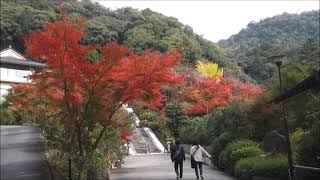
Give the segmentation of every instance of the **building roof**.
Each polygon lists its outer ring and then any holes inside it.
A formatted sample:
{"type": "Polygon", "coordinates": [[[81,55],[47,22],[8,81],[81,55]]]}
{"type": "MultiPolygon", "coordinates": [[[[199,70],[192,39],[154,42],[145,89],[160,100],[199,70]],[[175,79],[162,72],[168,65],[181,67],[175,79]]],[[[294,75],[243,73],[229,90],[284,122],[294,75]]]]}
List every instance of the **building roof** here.
{"type": "Polygon", "coordinates": [[[11,46],[9,46],[9,48],[4,49],[0,51],[0,57],[6,57],[10,56],[8,57],[13,57],[17,59],[23,60],[27,60],[26,59],[23,55],[11,48],[11,46]]]}
{"type": "Polygon", "coordinates": [[[9,48],[5,49],[0,51],[0,61],[1,67],[4,66],[8,67],[17,66],[26,68],[27,67],[33,67],[40,68],[46,66],[45,64],[36,62],[25,58],[25,57],[13,49],[12,49],[10,45],[9,48]]]}
{"type": "Polygon", "coordinates": [[[1,66],[6,65],[17,65],[21,66],[38,67],[45,67],[46,65],[42,63],[39,63],[31,60],[25,59],[27,60],[21,60],[16,58],[10,57],[2,57],[1,56],[0,61],[1,66]]]}

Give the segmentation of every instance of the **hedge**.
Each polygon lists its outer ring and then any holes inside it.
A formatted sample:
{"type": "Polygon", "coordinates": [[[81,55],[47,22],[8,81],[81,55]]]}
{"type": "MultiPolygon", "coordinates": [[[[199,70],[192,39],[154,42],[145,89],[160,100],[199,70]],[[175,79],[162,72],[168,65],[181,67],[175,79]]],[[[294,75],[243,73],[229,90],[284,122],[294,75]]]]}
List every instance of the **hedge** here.
{"type": "Polygon", "coordinates": [[[236,176],[240,175],[242,170],[244,170],[249,171],[251,176],[262,177],[274,178],[286,180],[288,179],[288,162],[286,156],[280,155],[276,156],[264,158],[262,157],[252,157],[239,160],[236,164],[235,168],[235,172],[236,176]]]}
{"type": "Polygon", "coordinates": [[[220,153],[224,150],[228,143],[232,142],[235,138],[233,135],[227,132],[225,132],[213,140],[210,145],[210,153],[213,157],[212,160],[212,164],[218,166],[219,168],[219,157],[220,153]]]}
{"type": "MultiPolygon", "coordinates": [[[[310,130],[310,132],[303,135],[300,146],[298,149],[298,153],[297,164],[304,166],[318,167],[319,169],[320,165],[320,123],[316,124],[314,124],[314,125],[310,130]]],[[[319,180],[320,178],[320,172],[314,171],[309,170],[297,169],[296,174],[299,179],[312,180],[319,180]]]]}
{"type": "Polygon", "coordinates": [[[236,150],[231,153],[231,158],[233,166],[234,168],[234,166],[238,160],[249,157],[254,157],[258,156],[262,154],[262,150],[259,148],[255,146],[249,146],[251,147],[246,147],[236,150]]]}
{"type": "Polygon", "coordinates": [[[237,140],[230,143],[227,146],[221,153],[219,156],[219,167],[226,170],[227,171],[232,174],[235,164],[239,159],[248,157],[252,157],[260,155],[262,151],[258,148],[258,144],[250,140],[249,140],[243,139],[245,140],[237,140]]]}

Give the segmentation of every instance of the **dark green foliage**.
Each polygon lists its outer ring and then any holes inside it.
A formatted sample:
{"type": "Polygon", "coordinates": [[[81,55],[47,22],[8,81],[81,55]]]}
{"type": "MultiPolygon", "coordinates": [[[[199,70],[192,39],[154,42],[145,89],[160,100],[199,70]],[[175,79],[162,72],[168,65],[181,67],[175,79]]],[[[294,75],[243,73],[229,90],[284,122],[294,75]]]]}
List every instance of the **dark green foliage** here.
{"type": "Polygon", "coordinates": [[[261,157],[255,157],[245,158],[240,160],[236,163],[235,170],[235,176],[239,176],[243,170],[249,171],[251,176],[261,177],[278,178],[276,179],[287,180],[288,178],[288,172],[287,174],[288,164],[287,159],[285,156],[281,156],[277,155],[278,156],[265,157],[267,158],[261,157]]]}
{"type": "MultiPolygon", "coordinates": [[[[7,96],[2,94],[0,98],[0,125],[20,125],[29,124],[33,123],[34,119],[35,118],[31,115],[29,114],[17,113],[14,109],[13,111],[11,107],[10,109],[10,105],[7,100],[5,100],[6,97],[7,96]]],[[[9,90],[9,93],[11,93],[11,90],[9,90]]]]}
{"type": "Polygon", "coordinates": [[[192,118],[188,117],[184,122],[185,127],[182,128],[180,135],[180,139],[181,139],[183,143],[188,144],[198,143],[202,145],[208,145],[210,142],[210,138],[208,138],[207,126],[207,118],[203,117],[196,117],[192,118]]]}
{"type": "Polygon", "coordinates": [[[86,40],[86,42],[90,44],[99,43],[103,44],[107,42],[118,42],[119,40],[123,35],[125,30],[126,24],[126,22],[121,21],[111,16],[99,16],[95,17],[92,17],[94,18],[88,20],[87,23],[88,36],[86,40]]]}
{"type": "Polygon", "coordinates": [[[241,159],[249,157],[253,157],[258,156],[262,154],[262,150],[256,146],[248,146],[250,147],[246,147],[238,149],[237,149],[231,153],[231,159],[234,166],[236,162],[241,159]]]}
{"type": "MultiPolygon", "coordinates": [[[[298,165],[316,167],[320,168],[320,124],[318,121],[313,127],[310,131],[310,132],[305,134],[300,143],[301,143],[299,147],[298,154],[299,154],[297,160],[298,165]]],[[[320,172],[318,172],[307,170],[297,169],[297,175],[300,179],[317,180],[320,178],[320,172]]]]}
{"type": "Polygon", "coordinates": [[[125,36],[126,38],[125,42],[130,48],[139,53],[142,53],[144,49],[149,49],[155,46],[157,42],[155,38],[156,38],[153,31],[146,28],[142,26],[137,26],[127,31],[125,36]]]}
{"type": "Polygon", "coordinates": [[[242,171],[246,172],[251,171],[254,164],[257,160],[258,159],[260,159],[260,157],[247,157],[249,158],[245,158],[238,160],[240,161],[237,161],[234,171],[234,175],[237,177],[239,177],[241,174],[242,176],[242,174],[241,170],[242,171]]]}
{"type": "Polygon", "coordinates": [[[246,104],[242,102],[234,102],[227,106],[223,106],[218,108],[209,116],[208,120],[208,124],[207,126],[209,134],[209,137],[218,137],[221,133],[226,132],[231,132],[234,134],[246,134],[247,131],[248,133],[247,125],[246,121],[247,115],[245,111],[246,104]]]}
{"type": "Polygon", "coordinates": [[[320,68],[320,48],[319,41],[316,41],[316,39],[308,39],[299,49],[298,53],[299,61],[304,64],[309,64],[314,68],[320,68]]]}
{"type": "Polygon", "coordinates": [[[212,156],[213,157],[212,160],[213,165],[218,166],[219,158],[220,153],[224,150],[228,143],[232,142],[235,138],[235,136],[230,133],[226,132],[224,133],[221,134],[221,135],[214,139],[210,145],[210,153],[212,156]]]}
{"type": "Polygon", "coordinates": [[[242,158],[251,157],[253,157],[261,154],[261,150],[258,148],[258,144],[250,140],[243,139],[245,140],[237,140],[232,142],[228,144],[224,150],[220,153],[219,158],[219,162],[218,167],[232,173],[236,162],[237,161],[242,158]]]}
{"type": "Polygon", "coordinates": [[[168,104],[166,107],[165,111],[166,113],[166,117],[170,118],[169,119],[167,122],[167,126],[171,131],[172,129],[173,136],[176,138],[178,138],[180,135],[182,127],[184,127],[184,126],[186,122],[186,118],[187,118],[183,112],[182,113],[182,108],[180,104],[168,104]]]}
{"type": "Polygon", "coordinates": [[[319,51],[317,50],[315,54],[313,50],[319,49],[319,44],[310,42],[305,45],[308,50],[299,47],[308,39],[311,39],[315,42],[319,42],[319,11],[311,11],[298,14],[290,14],[286,13],[262,20],[258,22],[250,22],[245,29],[243,29],[237,34],[232,36],[226,40],[218,41],[220,46],[226,49],[228,56],[236,60],[239,65],[252,77],[261,83],[272,76],[272,65],[268,57],[277,54],[286,54],[290,57],[294,57],[298,60],[297,53],[302,50],[305,55],[299,55],[302,63],[316,63],[319,56],[319,51]],[[307,58],[305,57],[313,58],[311,59],[307,58]]]}
{"type": "Polygon", "coordinates": [[[24,50],[23,42],[20,36],[24,34],[40,30],[45,21],[52,21],[56,19],[56,13],[55,13],[52,5],[49,1],[45,0],[39,0],[29,1],[25,0],[17,1],[1,0],[1,14],[0,39],[1,49],[6,48],[10,45],[12,45],[20,51],[24,50]]]}
{"type": "Polygon", "coordinates": [[[21,117],[13,112],[8,108],[8,104],[5,102],[0,102],[0,125],[21,125],[23,123],[21,117]]]}

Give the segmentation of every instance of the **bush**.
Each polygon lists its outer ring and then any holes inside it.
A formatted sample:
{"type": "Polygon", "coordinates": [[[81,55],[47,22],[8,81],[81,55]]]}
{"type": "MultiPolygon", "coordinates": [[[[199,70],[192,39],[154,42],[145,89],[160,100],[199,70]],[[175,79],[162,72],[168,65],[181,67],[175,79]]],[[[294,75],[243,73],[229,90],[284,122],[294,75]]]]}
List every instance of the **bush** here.
{"type": "Polygon", "coordinates": [[[237,162],[235,166],[234,173],[236,177],[239,177],[241,174],[241,170],[251,171],[254,163],[260,158],[258,157],[251,157],[247,158],[241,159],[238,161],[237,162]]]}
{"type": "Polygon", "coordinates": [[[212,164],[218,166],[219,162],[219,158],[220,154],[227,145],[227,144],[231,142],[236,138],[230,133],[225,132],[218,137],[213,140],[210,145],[210,154],[211,154],[213,158],[212,159],[212,164]]]}
{"type": "MultiPolygon", "coordinates": [[[[0,117],[1,117],[0,121],[0,125],[19,125],[23,124],[23,122],[20,116],[12,111],[8,108],[6,103],[5,102],[0,102],[0,117]]],[[[1,98],[0,100],[1,101],[1,98]]]]}
{"type": "Polygon", "coordinates": [[[278,157],[274,157],[263,159],[264,160],[259,160],[255,162],[252,171],[253,169],[253,174],[254,176],[267,177],[277,177],[281,179],[287,179],[288,177],[288,164],[287,157],[285,156],[276,156],[278,157]]]}
{"type": "Polygon", "coordinates": [[[291,134],[290,133],[290,138],[292,150],[293,156],[293,161],[296,162],[298,157],[298,151],[301,145],[302,141],[303,138],[306,133],[308,133],[308,132],[303,130],[300,128],[299,128],[296,130],[291,134]]]}
{"type": "Polygon", "coordinates": [[[196,117],[192,118],[187,118],[183,121],[184,127],[181,127],[180,136],[180,138],[184,143],[189,144],[196,142],[202,145],[208,146],[210,143],[208,136],[207,129],[206,130],[207,119],[204,117],[196,117]]]}
{"type": "Polygon", "coordinates": [[[231,153],[231,157],[232,163],[234,166],[238,160],[249,157],[254,157],[258,156],[262,154],[262,150],[259,148],[255,146],[248,146],[250,147],[245,147],[234,151],[231,153]]]}
{"type": "Polygon", "coordinates": [[[235,172],[236,176],[239,176],[242,170],[244,170],[249,171],[251,176],[263,177],[270,178],[275,178],[287,180],[288,178],[288,164],[287,157],[282,155],[277,155],[279,156],[274,156],[266,158],[260,157],[252,157],[239,160],[236,164],[235,168],[235,172]]]}
{"type": "Polygon", "coordinates": [[[219,156],[218,159],[218,166],[220,169],[224,169],[227,168],[226,164],[228,163],[226,163],[228,160],[228,152],[226,151],[222,151],[219,156]]]}
{"type": "Polygon", "coordinates": [[[250,140],[245,140],[247,139],[243,140],[239,140],[233,141],[234,142],[228,144],[227,147],[223,150],[219,156],[219,164],[220,168],[224,169],[231,173],[233,173],[233,169],[235,165],[236,161],[243,157],[248,157],[260,155],[261,151],[258,147],[258,144],[250,140]],[[233,158],[232,154],[234,154],[236,157],[233,158]]]}
{"type": "MultiPolygon", "coordinates": [[[[297,162],[299,165],[315,167],[320,167],[320,124],[316,124],[310,131],[310,132],[305,134],[302,139],[301,143],[298,150],[298,155],[297,162]]],[[[297,169],[296,172],[298,178],[299,176],[299,179],[314,180],[319,180],[320,178],[320,173],[318,172],[307,170],[297,169]]]]}

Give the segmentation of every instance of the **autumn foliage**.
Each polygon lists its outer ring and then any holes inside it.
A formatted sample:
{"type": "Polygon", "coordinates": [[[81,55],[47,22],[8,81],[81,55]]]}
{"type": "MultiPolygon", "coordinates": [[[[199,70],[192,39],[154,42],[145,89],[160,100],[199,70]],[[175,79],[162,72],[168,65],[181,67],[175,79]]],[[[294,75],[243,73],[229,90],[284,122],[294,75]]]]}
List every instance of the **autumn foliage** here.
{"type": "Polygon", "coordinates": [[[183,89],[181,97],[183,102],[184,101],[191,103],[191,107],[185,108],[184,112],[189,115],[199,115],[208,113],[213,111],[216,107],[228,105],[231,101],[240,100],[247,102],[253,102],[258,94],[262,93],[263,91],[262,89],[253,84],[241,82],[235,79],[226,78],[222,77],[198,77],[200,76],[188,77],[184,76],[185,84],[186,89],[183,89]]]}
{"type": "MultiPolygon", "coordinates": [[[[254,101],[256,95],[263,90],[252,84],[240,82],[236,80],[222,77],[222,70],[216,69],[218,76],[193,76],[189,73],[183,73],[177,75],[174,69],[181,59],[180,52],[175,50],[163,54],[146,49],[140,56],[128,48],[114,43],[87,45],[82,41],[86,34],[83,24],[78,21],[72,21],[65,13],[62,19],[55,22],[47,24],[42,32],[36,32],[26,36],[27,55],[31,58],[44,62],[48,65],[30,77],[34,83],[15,85],[12,92],[8,97],[12,109],[17,112],[22,112],[34,116],[36,121],[42,124],[46,131],[50,130],[56,134],[49,136],[55,138],[59,137],[60,148],[75,156],[79,172],[83,171],[88,160],[94,156],[95,150],[107,143],[101,141],[107,132],[116,129],[115,137],[124,142],[130,137],[130,131],[125,126],[125,122],[121,119],[113,117],[120,110],[125,103],[143,102],[151,107],[156,107],[163,102],[163,96],[160,90],[163,86],[171,88],[178,84],[179,93],[177,100],[181,102],[187,102],[191,105],[183,110],[187,115],[199,115],[207,113],[219,106],[227,105],[234,100],[254,101]],[[92,52],[97,52],[95,61],[88,60],[92,52]]],[[[80,172],[78,179],[83,179],[80,172]]]]}
{"type": "MultiPolygon", "coordinates": [[[[72,20],[65,14],[62,19],[52,23],[48,23],[42,32],[36,32],[31,34],[26,37],[26,42],[27,54],[30,58],[39,60],[47,64],[46,68],[34,74],[31,78],[34,82],[31,84],[23,84],[14,86],[13,93],[8,98],[12,105],[11,107],[17,111],[22,110],[27,110],[39,119],[45,122],[48,118],[44,117],[49,114],[56,117],[55,121],[67,130],[71,132],[70,138],[74,138],[70,142],[76,142],[77,151],[76,152],[82,160],[79,160],[79,166],[80,170],[84,167],[81,163],[85,162],[85,159],[90,157],[99,144],[107,128],[116,124],[115,122],[111,123],[114,114],[121,108],[124,103],[131,103],[138,100],[146,102],[149,106],[157,106],[160,102],[162,98],[160,87],[175,84],[179,78],[173,70],[180,60],[180,53],[176,50],[163,54],[149,50],[145,50],[142,55],[138,55],[126,47],[113,43],[102,45],[90,45],[82,44],[82,39],[86,34],[83,24],[72,20]],[[88,55],[94,50],[100,53],[96,62],[92,62],[88,60],[88,55]]],[[[129,133],[124,130],[120,130],[118,137],[125,141],[129,133]]]]}
{"type": "Polygon", "coordinates": [[[27,47],[27,54],[32,58],[41,60],[47,63],[47,68],[36,74],[32,78],[35,82],[38,91],[38,95],[56,102],[60,102],[68,108],[79,108],[79,112],[72,110],[72,112],[75,117],[79,116],[81,112],[90,113],[90,109],[98,104],[100,107],[99,111],[93,114],[99,114],[95,120],[103,122],[108,121],[119,105],[123,103],[129,103],[138,100],[142,100],[146,101],[151,105],[157,105],[161,98],[160,86],[175,83],[177,79],[175,72],[171,69],[179,62],[180,56],[178,51],[162,54],[146,50],[140,57],[127,48],[113,43],[107,44],[102,46],[98,45],[81,45],[81,39],[86,35],[82,25],[71,21],[66,15],[63,20],[48,24],[45,31],[34,33],[27,37],[26,41],[27,47]],[[88,61],[87,56],[91,51],[96,49],[100,50],[100,59],[95,64],[88,61]]]}

